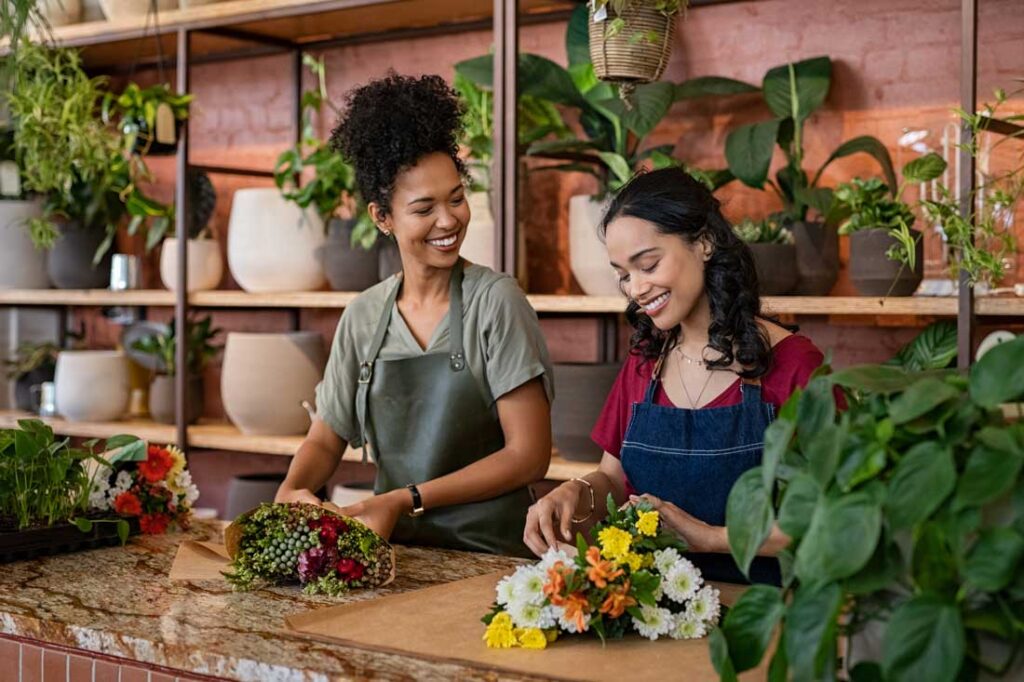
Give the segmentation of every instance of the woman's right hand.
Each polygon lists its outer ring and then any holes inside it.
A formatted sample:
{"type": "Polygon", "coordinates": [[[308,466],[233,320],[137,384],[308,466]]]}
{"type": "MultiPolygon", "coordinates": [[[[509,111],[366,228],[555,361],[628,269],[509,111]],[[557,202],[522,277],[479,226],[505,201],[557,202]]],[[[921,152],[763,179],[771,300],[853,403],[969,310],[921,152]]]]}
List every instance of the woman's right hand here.
{"type": "Polygon", "coordinates": [[[306,503],[320,506],[322,502],[310,489],[289,489],[282,486],[275,496],[275,503],[306,503]]]}
{"type": "Polygon", "coordinates": [[[557,548],[558,544],[572,543],[572,519],[575,514],[583,484],[577,481],[567,481],[556,488],[532,505],[528,511],[523,539],[528,548],[538,556],[542,555],[550,548],[557,548]]]}

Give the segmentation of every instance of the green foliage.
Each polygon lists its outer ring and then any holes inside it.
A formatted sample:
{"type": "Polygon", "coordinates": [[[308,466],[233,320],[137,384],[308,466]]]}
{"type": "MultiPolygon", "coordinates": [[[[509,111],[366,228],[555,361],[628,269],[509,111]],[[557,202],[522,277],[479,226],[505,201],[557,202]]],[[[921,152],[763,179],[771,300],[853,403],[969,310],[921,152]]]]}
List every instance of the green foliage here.
{"type": "Polygon", "coordinates": [[[939,321],[928,326],[916,337],[902,348],[898,352],[887,364],[901,367],[911,371],[933,370],[947,368],[955,361],[957,354],[957,333],[955,323],[948,321],[939,321]]]}
{"type": "MultiPolygon", "coordinates": [[[[186,351],[189,374],[199,375],[207,363],[219,353],[223,346],[211,342],[222,330],[218,328],[213,328],[211,318],[208,316],[202,319],[190,321],[188,325],[188,343],[186,351]]],[[[176,372],[176,322],[173,318],[168,326],[168,333],[148,336],[138,340],[133,344],[132,349],[158,357],[161,365],[159,373],[174,376],[176,372]]]]}
{"type": "Polygon", "coordinates": [[[653,44],[659,44],[663,38],[661,33],[653,31],[630,30],[628,14],[631,10],[642,8],[649,8],[659,12],[667,17],[671,17],[685,11],[688,5],[688,0],[594,0],[593,9],[595,13],[605,9],[608,15],[606,20],[610,22],[608,29],[605,35],[606,39],[628,32],[628,39],[631,43],[646,42],[653,44]]]}
{"type": "Polygon", "coordinates": [[[377,239],[377,231],[358,195],[354,169],[341,155],[330,148],[327,142],[318,136],[314,115],[319,116],[325,103],[335,115],[341,113],[328,98],[324,61],[304,53],[302,62],[316,77],[317,87],[302,94],[302,133],[300,142],[280,154],[274,168],[275,182],[283,197],[304,209],[313,207],[324,222],[324,230],[328,229],[330,220],[344,207],[358,220],[352,235],[352,245],[370,249],[377,239]],[[312,172],[312,176],[302,184],[303,172],[312,172]]]}
{"type": "Polygon", "coordinates": [[[167,84],[159,84],[142,89],[135,83],[129,83],[121,94],[106,93],[103,100],[102,113],[105,122],[115,121],[123,133],[127,152],[147,154],[155,140],[158,107],[165,104],[169,107],[175,121],[184,121],[189,117],[190,105],[194,98],[192,94],[176,94],[167,84]]]}
{"type": "Polygon", "coordinates": [[[793,559],[781,589],[759,585],[752,596],[740,598],[712,640],[712,659],[723,680],[760,663],[773,627],[781,621],[782,651],[771,664],[776,679],[834,679],[838,674],[837,638],[857,632],[873,619],[885,621],[883,660],[865,663],[852,679],[953,680],[979,669],[999,674],[1020,651],[1024,633],[1024,478],[1024,423],[1005,421],[999,404],[1024,399],[1024,338],[1003,344],[982,358],[966,377],[942,368],[953,359],[944,328],[932,327],[899,354],[897,366],[861,366],[813,378],[805,390],[795,393],[767,432],[764,464],[741,477],[731,492],[727,509],[730,549],[745,572],[775,520],[793,540],[783,556],[793,559]],[[977,644],[982,635],[1003,641],[1011,653],[1010,659],[989,660],[977,644]],[[848,409],[836,411],[833,394],[842,391],[848,409]]]}
{"type": "Polygon", "coordinates": [[[24,342],[17,347],[14,358],[4,360],[7,378],[14,381],[39,368],[46,368],[55,369],[56,361],[60,349],[56,344],[49,342],[40,343],[24,342]]]}
{"type": "Polygon", "coordinates": [[[792,232],[787,225],[783,222],[782,217],[776,214],[760,220],[746,218],[733,226],[735,232],[745,243],[763,243],[794,244],[794,239],[792,232]]]}

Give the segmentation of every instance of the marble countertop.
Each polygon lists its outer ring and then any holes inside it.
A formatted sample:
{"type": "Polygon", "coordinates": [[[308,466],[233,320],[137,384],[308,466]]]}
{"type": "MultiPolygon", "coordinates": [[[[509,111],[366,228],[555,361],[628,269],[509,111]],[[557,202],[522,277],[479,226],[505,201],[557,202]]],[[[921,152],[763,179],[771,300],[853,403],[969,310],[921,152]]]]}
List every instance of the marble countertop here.
{"type": "MultiPolygon", "coordinates": [[[[398,574],[395,581],[383,589],[358,591],[338,598],[303,595],[298,587],[275,588],[246,593],[233,593],[225,581],[172,582],[167,577],[178,544],[187,539],[221,541],[220,525],[209,522],[196,522],[188,533],[133,537],[126,546],[52,556],[0,566],[0,632],[186,671],[232,679],[269,681],[286,680],[382,679],[391,680],[499,680],[494,671],[316,641],[284,630],[284,616],[309,609],[427,587],[448,580],[460,579],[514,567],[518,562],[509,558],[444,550],[398,547],[398,574]]],[[[503,676],[499,679],[524,680],[536,678],[503,676]]]]}

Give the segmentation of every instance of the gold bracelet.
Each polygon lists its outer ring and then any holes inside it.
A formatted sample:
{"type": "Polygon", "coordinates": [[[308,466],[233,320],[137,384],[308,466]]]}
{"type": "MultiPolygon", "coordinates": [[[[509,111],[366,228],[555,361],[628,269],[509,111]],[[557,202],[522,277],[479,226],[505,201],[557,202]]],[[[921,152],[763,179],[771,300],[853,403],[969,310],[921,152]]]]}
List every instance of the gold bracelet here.
{"type": "Polygon", "coordinates": [[[583,483],[588,489],[590,497],[590,509],[586,516],[580,518],[572,517],[571,521],[578,524],[587,521],[592,516],[595,509],[595,496],[593,488],[590,482],[583,478],[576,477],[569,480],[572,481],[577,481],[583,483]]]}

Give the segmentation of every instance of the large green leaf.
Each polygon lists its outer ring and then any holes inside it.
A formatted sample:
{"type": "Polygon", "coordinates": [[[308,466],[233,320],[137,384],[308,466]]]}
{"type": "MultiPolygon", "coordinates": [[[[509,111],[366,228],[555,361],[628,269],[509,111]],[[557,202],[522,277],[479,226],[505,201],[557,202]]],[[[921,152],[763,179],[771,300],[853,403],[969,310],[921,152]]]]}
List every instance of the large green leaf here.
{"type": "Polygon", "coordinates": [[[1012,340],[998,345],[983,355],[970,371],[970,394],[973,401],[981,407],[993,408],[1002,403],[1015,401],[1024,396],[1024,334],[1012,340]]]}
{"type": "Polygon", "coordinates": [[[794,680],[817,680],[823,677],[825,665],[836,645],[839,612],[843,602],[843,592],[837,583],[830,583],[817,589],[801,586],[797,588],[785,615],[784,646],[788,663],[794,680]]]}
{"type": "Polygon", "coordinates": [[[891,158],[887,149],[878,139],[871,136],[859,136],[843,143],[833,152],[819,169],[811,185],[816,186],[825,168],[835,160],[858,153],[865,153],[876,159],[881,167],[885,180],[891,191],[896,191],[898,185],[891,158]]]}
{"type": "Polygon", "coordinates": [[[764,485],[769,489],[774,483],[776,467],[782,459],[782,455],[788,448],[796,429],[796,422],[779,417],[766,428],[764,436],[764,452],[761,465],[764,485]]]}
{"type": "Polygon", "coordinates": [[[633,170],[630,167],[629,163],[621,156],[612,152],[607,152],[601,151],[596,153],[602,161],[607,165],[616,179],[623,184],[629,181],[633,174],[633,170]]]}
{"type": "Polygon", "coordinates": [[[794,539],[798,539],[804,535],[810,524],[815,508],[819,502],[821,494],[821,489],[813,477],[801,471],[787,485],[779,511],[778,518],[778,523],[781,530],[794,539]]]}
{"type": "Polygon", "coordinates": [[[953,490],[956,483],[956,471],[952,451],[933,442],[928,441],[915,444],[900,460],[889,483],[887,502],[888,520],[893,528],[902,528],[916,525],[932,514],[953,490]]]}
{"type": "Polygon", "coordinates": [[[880,506],[867,492],[860,491],[837,498],[828,498],[816,507],[808,530],[796,552],[795,573],[802,583],[820,585],[853,575],[870,559],[878,542],[881,529],[882,516],[880,506]]]}
{"type": "Polygon", "coordinates": [[[753,668],[758,665],[763,657],[777,625],[784,612],[785,608],[779,589],[768,585],[753,585],[745,591],[729,610],[720,627],[728,645],[727,649],[730,655],[734,669],[738,673],[753,668]]]}
{"type": "Polygon", "coordinates": [[[899,545],[884,538],[878,545],[875,552],[863,568],[851,577],[846,579],[843,584],[846,591],[851,594],[858,595],[871,594],[889,588],[898,581],[905,569],[899,545]]]}
{"type": "Polygon", "coordinates": [[[589,23],[589,14],[587,6],[583,4],[576,7],[571,14],[566,31],[566,51],[568,63],[571,71],[576,65],[590,64],[588,21],[589,23]]]}
{"type": "Polygon", "coordinates": [[[897,365],[910,371],[917,371],[946,368],[957,356],[957,332],[955,323],[947,321],[939,321],[928,326],[910,342],[903,347],[887,364],[897,365]]]}
{"type": "Polygon", "coordinates": [[[956,558],[951,542],[952,538],[948,524],[936,521],[927,521],[916,530],[911,559],[911,573],[914,583],[919,590],[937,593],[951,593],[957,589],[958,581],[956,558]]]}
{"type": "Polygon", "coordinates": [[[641,140],[647,137],[650,133],[667,114],[673,102],[674,86],[667,82],[655,82],[638,86],[634,92],[632,108],[625,111],[623,118],[623,124],[641,140]]]}
{"type": "Polygon", "coordinates": [[[965,570],[967,581],[979,589],[990,592],[995,592],[1005,587],[1016,574],[1021,558],[1024,553],[1024,536],[1010,528],[992,528],[984,531],[968,555],[965,570]]]}
{"type": "Polygon", "coordinates": [[[955,497],[955,508],[962,508],[982,505],[1000,496],[1012,488],[1021,470],[1024,459],[1018,455],[998,450],[979,444],[972,450],[957,486],[955,497]]]}
{"type": "MultiPolygon", "coordinates": [[[[551,60],[535,54],[524,53],[519,55],[518,68],[518,84],[519,94],[535,97],[552,102],[584,109],[589,108],[589,104],[577,87],[568,71],[551,60]]],[[[493,89],[493,55],[484,55],[457,63],[455,67],[455,72],[486,89],[493,89]]]]}
{"type": "Polygon", "coordinates": [[[913,598],[896,609],[889,622],[883,644],[883,664],[887,681],[894,682],[939,682],[956,680],[962,663],[965,649],[963,627],[957,607],[933,595],[925,595],[913,598]]]}
{"type": "Polygon", "coordinates": [[[829,91],[831,80],[831,61],[829,57],[822,56],[780,66],[769,70],[764,77],[762,88],[765,100],[772,112],[779,118],[793,118],[799,125],[822,105],[829,91]]]}
{"type": "Polygon", "coordinates": [[[744,574],[748,573],[750,564],[770,533],[774,519],[771,503],[771,487],[764,484],[760,467],[755,467],[743,473],[733,486],[728,497],[726,511],[726,524],[730,549],[733,557],[744,574]]]}
{"type": "MultiPolygon", "coordinates": [[[[848,447],[844,449],[843,458],[836,471],[836,480],[842,491],[847,492],[878,475],[884,469],[887,459],[887,453],[884,445],[876,440],[867,440],[856,443],[854,447],[848,447]]],[[[824,444],[817,447],[828,447],[824,444]]]]}
{"type": "Polygon", "coordinates": [[[728,643],[724,634],[721,628],[716,628],[711,631],[708,640],[709,652],[714,669],[719,675],[720,682],[737,682],[738,678],[729,653],[728,643]]]}
{"type": "Polygon", "coordinates": [[[483,88],[488,89],[493,89],[493,55],[484,55],[478,57],[469,59],[456,63],[454,68],[456,73],[483,88]]]}
{"type": "Polygon", "coordinates": [[[904,390],[916,380],[917,376],[910,374],[899,368],[879,365],[858,365],[834,372],[828,378],[835,384],[850,389],[875,393],[890,394],[904,390]]]}
{"type": "Polygon", "coordinates": [[[676,100],[700,98],[710,96],[724,96],[747,93],[760,92],[760,87],[741,81],[724,77],[708,76],[690,79],[676,85],[674,96],[676,100]]]}
{"type": "Polygon", "coordinates": [[[902,174],[908,183],[919,183],[928,182],[941,176],[945,171],[948,165],[944,158],[935,152],[930,152],[907,163],[902,170],[902,174]]]}
{"type": "Polygon", "coordinates": [[[939,379],[931,377],[926,377],[913,384],[904,392],[891,402],[889,415],[895,425],[901,425],[923,416],[940,405],[959,396],[960,392],[953,386],[939,379]]]}
{"type": "Polygon", "coordinates": [[[758,189],[762,188],[766,181],[780,121],[778,118],[767,121],[744,125],[730,132],[726,139],[725,154],[731,172],[746,185],[758,189]]]}

